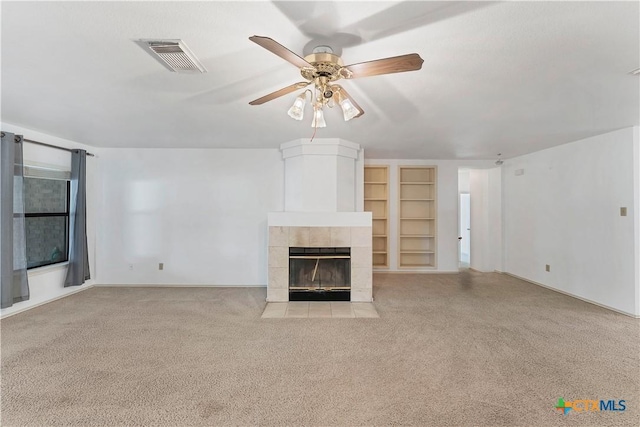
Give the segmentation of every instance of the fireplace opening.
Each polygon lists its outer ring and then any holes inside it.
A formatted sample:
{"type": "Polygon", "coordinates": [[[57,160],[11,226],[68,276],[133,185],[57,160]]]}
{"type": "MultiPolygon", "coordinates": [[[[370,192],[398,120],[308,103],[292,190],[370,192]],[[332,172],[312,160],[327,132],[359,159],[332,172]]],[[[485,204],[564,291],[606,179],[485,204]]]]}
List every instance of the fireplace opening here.
{"type": "Polygon", "coordinates": [[[289,301],[350,301],[351,275],[350,248],[341,247],[327,248],[289,247],[289,301]]]}

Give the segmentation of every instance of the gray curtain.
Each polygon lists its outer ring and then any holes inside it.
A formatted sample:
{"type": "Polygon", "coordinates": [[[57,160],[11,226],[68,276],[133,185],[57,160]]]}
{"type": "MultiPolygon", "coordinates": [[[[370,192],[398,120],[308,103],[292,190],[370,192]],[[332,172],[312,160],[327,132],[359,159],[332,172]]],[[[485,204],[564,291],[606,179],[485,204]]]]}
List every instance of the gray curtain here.
{"type": "Polygon", "coordinates": [[[23,190],[24,186],[23,169],[23,138],[12,133],[1,132],[0,162],[0,285],[1,308],[6,308],[11,306],[15,303],[29,299],[29,290],[27,272],[26,239],[24,199],[23,190]]]}
{"type": "Polygon", "coordinates": [[[86,225],[86,150],[72,150],[70,198],[70,224],[69,228],[70,232],[69,245],[69,264],[64,287],[82,285],[86,280],[90,279],[86,225]]]}

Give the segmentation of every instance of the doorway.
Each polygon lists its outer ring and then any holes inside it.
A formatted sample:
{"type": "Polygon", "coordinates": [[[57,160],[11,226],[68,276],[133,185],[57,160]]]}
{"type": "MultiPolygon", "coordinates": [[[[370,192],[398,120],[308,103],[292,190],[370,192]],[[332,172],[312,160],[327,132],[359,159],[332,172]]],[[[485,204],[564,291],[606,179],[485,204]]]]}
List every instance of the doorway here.
{"type": "Polygon", "coordinates": [[[471,246],[470,242],[471,236],[470,228],[471,208],[470,193],[460,193],[459,196],[459,266],[462,268],[467,268],[470,266],[471,256],[471,246]]]}
{"type": "Polygon", "coordinates": [[[470,267],[471,259],[471,208],[470,185],[470,170],[462,168],[458,170],[458,192],[459,196],[458,213],[458,264],[460,269],[465,269],[470,267]]]}

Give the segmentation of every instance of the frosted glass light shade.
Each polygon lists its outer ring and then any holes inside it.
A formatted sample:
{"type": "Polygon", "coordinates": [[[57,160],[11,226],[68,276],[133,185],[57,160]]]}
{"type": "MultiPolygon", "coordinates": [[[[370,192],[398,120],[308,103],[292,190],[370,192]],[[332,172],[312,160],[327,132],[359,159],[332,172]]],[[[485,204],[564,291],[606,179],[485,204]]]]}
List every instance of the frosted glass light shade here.
{"type": "Polygon", "coordinates": [[[355,117],[357,117],[360,113],[360,112],[353,104],[348,98],[344,98],[339,103],[342,109],[345,121],[348,121],[355,117]]]}
{"type": "Polygon", "coordinates": [[[314,115],[313,120],[311,126],[315,128],[322,128],[326,127],[326,123],[324,117],[322,108],[315,108],[314,111],[314,115]]]}
{"type": "Polygon", "coordinates": [[[304,115],[304,108],[306,101],[304,94],[297,97],[292,106],[288,111],[289,116],[296,120],[302,120],[304,115]]]}

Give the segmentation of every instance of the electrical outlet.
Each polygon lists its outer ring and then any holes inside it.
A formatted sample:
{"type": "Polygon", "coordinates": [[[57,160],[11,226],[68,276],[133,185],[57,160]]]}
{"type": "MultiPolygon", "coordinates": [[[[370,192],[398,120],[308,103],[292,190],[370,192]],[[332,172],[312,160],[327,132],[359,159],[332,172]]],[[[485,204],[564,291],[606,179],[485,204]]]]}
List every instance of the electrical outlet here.
{"type": "Polygon", "coordinates": [[[620,207],[620,216],[627,216],[627,208],[625,207],[620,207]]]}
{"type": "Polygon", "coordinates": [[[161,270],[165,269],[164,268],[164,263],[159,263],[158,265],[158,269],[161,270]]]}
{"type": "Polygon", "coordinates": [[[545,270],[546,272],[550,272],[550,265],[548,264],[545,265],[545,270]]]}

